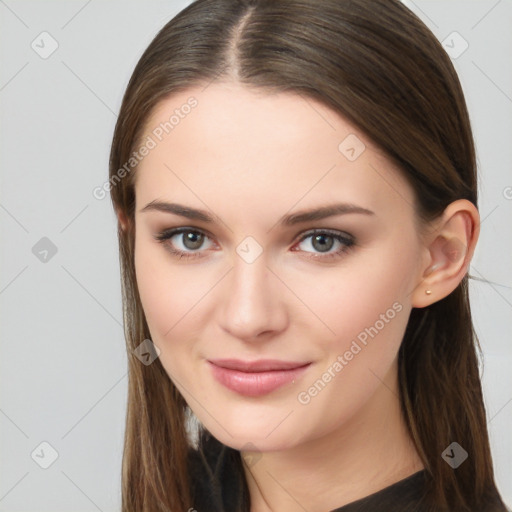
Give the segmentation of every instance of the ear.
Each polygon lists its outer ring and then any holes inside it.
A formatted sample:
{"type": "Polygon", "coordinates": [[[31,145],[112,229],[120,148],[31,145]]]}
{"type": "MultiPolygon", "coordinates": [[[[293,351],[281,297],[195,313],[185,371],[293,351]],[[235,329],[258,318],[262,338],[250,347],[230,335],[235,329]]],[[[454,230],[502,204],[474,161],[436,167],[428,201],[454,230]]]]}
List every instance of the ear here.
{"type": "Polygon", "coordinates": [[[466,274],[478,239],[480,228],[480,219],[478,211],[474,204],[467,200],[457,200],[449,205],[440,217],[434,223],[435,229],[426,236],[425,245],[425,263],[421,270],[420,282],[412,294],[412,306],[418,308],[426,307],[448,296],[460,283],[466,274]]]}
{"type": "Polygon", "coordinates": [[[124,211],[118,210],[116,210],[116,214],[120,226],[123,231],[126,231],[129,225],[129,221],[127,216],[124,211]]]}

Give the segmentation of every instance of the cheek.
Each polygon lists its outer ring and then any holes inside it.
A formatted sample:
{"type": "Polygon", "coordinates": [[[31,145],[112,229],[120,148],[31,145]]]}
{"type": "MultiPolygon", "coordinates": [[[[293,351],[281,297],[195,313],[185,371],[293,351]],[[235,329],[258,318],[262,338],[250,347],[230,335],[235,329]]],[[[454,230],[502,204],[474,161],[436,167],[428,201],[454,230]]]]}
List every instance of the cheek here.
{"type": "MultiPolygon", "coordinates": [[[[291,321],[291,329],[300,327],[302,333],[309,333],[309,342],[318,344],[320,349],[329,352],[335,350],[343,352],[353,339],[378,322],[382,313],[388,318],[394,313],[393,304],[399,303],[403,309],[408,309],[408,296],[411,290],[409,282],[415,255],[403,250],[396,251],[394,244],[389,242],[373,249],[349,255],[339,266],[315,268],[313,264],[285,267],[275,273],[289,286],[291,292],[284,287],[282,305],[286,308],[291,321]]],[[[150,236],[140,232],[135,245],[135,266],[138,288],[147,322],[155,342],[166,343],[199,335],[199,325],[206,325],[208,311],[215,307],[210,300],[216,294],[213,289],[223,275],[207,264],[194,265],[194,271],[186,264],[178,265],[159,243],[146,239],[150,236]]],[[[401,332],[397,322],[392,322],[386,326],[386,333],[401,332]]],[[[400,338],[392,337],[399,342],[400,338]]]]}
{"type": "MultiPolygon", "coordinates": [[[[410,249],[398,251],[391,241],[353,255],[338,266],[318,267],[310,263],[285,265],[274,271],[286,285],[278,286],[279,296],[275,303],[283,309],[289,320],[288,331],[282,333],[282,340],[296,338],[304,341],[304,352],[317,361],[317,368],[306,379],[264,411],[247,407],[246,422],[240,422],[242,402],[230,403],[215,393],[208,378],[198,370],[198,353],[209,329],[215,329],[214,321],[216,308],[229,298],[230,289],[222,289],[220,281],[227,269],[205,263],[196,265],[176,264],[160,245],[144,238],[135,241],[135,268],[141,301],[153,341],[161,349],[160,362],[192,407],[197,401],[210,404],[215,416],[224,417],[230,430],[257,435],[282,419],[282,407],[293,407],[297,412],[296,418],[272,441],[276,443],[298,442],[299,438],[327,433],[355,415],[368,401],[391,369],[402,339],[410,309],[407,300],[415,256],[410,249]]],[[[209,420],[199,407],[195,413],[207,426],[209,420]]],[[[215,431],[216,425],[209,425],[215,431]]]]}
{"type": "MultiPolygon", "coordinates": [[[[138,289],[145,316],[151,331],[152,336],[156,336],[172,327],[171,319],[168,311],[174,311],[171,299],[177,295],[172,290],[167,274],[164,270],[165,264],[162,257],[154,254],[155,251],[150,249],[147,245],[140,243],[136,243],[135,254],[135,269],[138,289]]],[[[175,287],[176,283],[171,284],[175,287]]]]}
{"type": "MultiPolygon", "coordinates": [[[[325,418],[321,428],[327,431],[334,426],[347,420],[359,410],[385,381],[388,388],[392,389],[394,385],[392,373],[397,354],[406,328],[410,310],[410,295],[416,263],[415,247],[412,243],[404,245],[404,249],[398,252],[394,243],[387,243],[352,260],[350,266],[331,275],[332,279],[317,279],[309,297],[317,306],[311,308],[320,314],[324,323],[335,333],[316,342],[325,355],[317,371],[301,388],[297,398],[312,418],[320,416],[325,418]]],[[[302,294],[306,289],[306,280],[303,280],[302,294]]]]}
{"type": "MultiPolygon", "coordinates": [[[[179,265],[161,245],[151,240],[145,240],[142,236],[135,244],[135,271],[140,298],[153,343],[160,349],[159,359],[166,372],[173,380],[185,397],[187,397],[186,389],[196,388],[190,381],[195,375],[200,346],[199,341],[204,338],[203,330],[208,326],[208,319],[211,312],[211,300],[213,288],[222,276],[213,271],[208,265],[199,265],[194,268],[185,264],[179,265]],[[185,389],[181,388],[180,383],[185,384],[185,389]]],[[[194,395],[201,395],[200,390],[194,389],[194,395]]]]}
{"type": "MultiPolygon", "coordinates": [[[[395,360],[406,328],[410,310],[410,295],[416,261],[414,244],[404,244],[407,250],[396,251],[396,246],[390,241],[358,255],[354,254],[349,264],[327,273],[316,275],[316,279],[306,276],[300,277],[297,295],[302,296],[322,322],[309,316],[305,319],[303,327],[309,334],[308,339],[323,356],[314,375],[300,390],[303,394],[298,401],[302,404],[310,403],[309,411],[324,415],[327,408],[332,411],[327,417],[335,423],[349,417],[369,399],[389,373],[395,360]],[[314,331],[310,330],[312,325],[316,326],[314,331]]],[[[326,420],[325,429],[331,423],[326,420]]]]}
{"type": "Polygon", "coordinates": [[[138,240],[135,247],[135,267],[137,284],[142,305],[152,341],[160,350],[159,360],[167,374],[180,390],[183,396],[187,396],[185,391],[189,386],[189,379],[193,372],[193,356],[194,344],[189,341],[196,337],[194,326],[203,324],[199,321],[194,321],[195,306],[206,292],[198,287],[198,281],[190,282],[190,275],[183,271],[171,261],[170,257],[160,245],[148,241],[138,240]],[[187,384],[183,390],[180,385],[182,382],[187,384]]]}
{"type": "Polygon", "coordinates": [[[344,351],[356,337],[377,324],[381,338],[388,338],[391,345],[398,346],[402,338],[401,334],[407,321],[406,315],[398,315],[397,311],[410,311],[410,294],[413,288],[415,266],[417,258],[414,244],[403,244],[407,249],[397,251],[394,243],[387,241],[374,248],[353,253],[337,267],[319,270],[314,273],[295,270],[283,279],[293,284],[293,291],[308,308],[302,320],[302,328],[314,335],[313,329],[318,335],[309,338],[327,351],[344,351]]]}
{"type": "Polygon", "coordinates": [[[162,342],[166,336],[171,336],[179,319],[184,317],[191,302],[195,299],[198,292],[191,283],[187,283],[180,275],[179,269],[170,261],[170,257],[159,244],[149,242],[141,237],[136,239],[135,250],[135,269],[138,289],[145,316],[154,342],[162,349],[162,342]]]}
{"type": "Polygon", "coordinates": [[[146,318],[153,335],[160,337],[167,335],[171,337],[180,322],[185,320],[208,290],[208,279],[200,278],[194,279],[194,273],[188,272],[182,266],[178,265],[160,244],[154,241],[147,241],[142,234],[135,244],[135,269],[138,289],[146,318]]]}

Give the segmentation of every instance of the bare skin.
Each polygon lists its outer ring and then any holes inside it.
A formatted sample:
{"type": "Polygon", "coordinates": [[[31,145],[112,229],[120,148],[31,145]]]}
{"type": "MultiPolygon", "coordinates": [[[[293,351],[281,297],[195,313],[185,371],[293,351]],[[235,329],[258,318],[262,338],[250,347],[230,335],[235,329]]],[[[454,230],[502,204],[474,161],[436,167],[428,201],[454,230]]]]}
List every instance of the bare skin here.
{"type": "Polygon", "coordinates": [[[215,83],[206,88],[193,88],[163,100],[152,114],[143,137],[152,136],[157,142],[137,168],[135,265],[140,294],[153,342],[158,346],[162,365],[203,425],[220,441],[243,452],[253,512],[325,512],[375,492],[424,468],[403,422],[398,401],[397,355],[412,307],[427,307],[452,292],[465,275],[478,237],[479,213],[469,201],[455,201],[424,231],[418,231],[413,191],[398,169],[359,131],[333,111],[315,101],[292,94],[272,95],[247,89],[233,83],[215,83]],[[224,386],[212,375],[209,359],[230,358],[246,361],[269,359],[309,364],[297,379],[261,396],[246,396],[224,386]],[[282,216],[339,203],[349,204],[371,212],[355,211],[292,225],[279,225],[282,216]],[[214,218],[211,223],[145,207],[155,201],[174,203],[206,211],[214,218]],[[193,96],[198,104],[158,141],[154,130],[193,96]],[[163,243],[155,239],[162,231],[182,227],[204,234],[202,245],[191,246],[182,234],[176,234],[163,243]],[[171,249],[195,255],[179,258],[171,249]],[[315,241],[315,236],[323,230],[325,238],[315,241]],[[252,262],[243,257],[258,254],[252,262]]]}

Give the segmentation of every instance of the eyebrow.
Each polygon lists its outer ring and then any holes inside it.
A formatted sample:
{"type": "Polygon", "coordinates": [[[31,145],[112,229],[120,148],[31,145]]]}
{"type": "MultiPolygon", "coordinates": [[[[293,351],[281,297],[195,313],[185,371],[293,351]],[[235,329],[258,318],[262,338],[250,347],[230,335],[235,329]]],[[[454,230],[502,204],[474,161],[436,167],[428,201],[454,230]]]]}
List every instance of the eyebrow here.
{"type": "MultiPolygon", "coordinates": [[[[339,203],[313,209],[300,211],[295,213],[284,215],[277,223],[282,226],[291,226],[302,223],[319,220],[334,216],[346,214],[353,214],[376,215],[373,211],[367,209],[350,203],[339,203]]],[[[170,203],[154,200],[140,210],[141,213],[149,211],[158,211],[173,214],[193,220],[200,221],[207,223],[214,223],[214,218],[205,210],[201,210],[175,203],[170,203]]]]}

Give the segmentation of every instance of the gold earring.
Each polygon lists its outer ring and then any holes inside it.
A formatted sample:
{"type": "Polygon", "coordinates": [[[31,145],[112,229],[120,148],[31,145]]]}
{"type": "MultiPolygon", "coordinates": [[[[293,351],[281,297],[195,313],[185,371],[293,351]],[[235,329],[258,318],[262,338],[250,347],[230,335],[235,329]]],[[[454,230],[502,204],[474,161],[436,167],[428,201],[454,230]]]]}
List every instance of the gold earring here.
{"type": "Polygon", "coordinates": [[[431,295],[432,293],[432,291],[428,289],[426,290],[425,291],[426,295],[431,295]]]}

